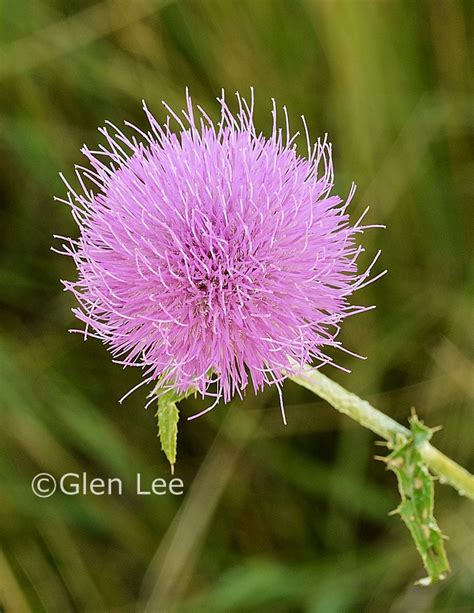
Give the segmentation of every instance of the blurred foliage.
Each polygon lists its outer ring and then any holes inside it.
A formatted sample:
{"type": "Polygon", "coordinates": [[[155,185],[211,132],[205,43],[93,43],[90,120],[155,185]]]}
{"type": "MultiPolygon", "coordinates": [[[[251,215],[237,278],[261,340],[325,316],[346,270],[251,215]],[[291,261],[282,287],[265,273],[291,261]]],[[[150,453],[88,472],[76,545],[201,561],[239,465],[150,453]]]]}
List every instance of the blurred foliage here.
{"type": "MultiPolygon", "coordinates": [[[[467,468],[473,468],[473,227],[472,2],[452,0],[106,0],[94,3],[69,0],[0,2],[0,317],[0,535],[0,609],[8,612],[129,611],[227,612],[256,611],[322,613],[471,611],[474,603],[474,516],[471,506],[447,487],[437,486],[437,518],[441,529],[451,537],[447,545],[453,573],[446,582],[427,589],[413,585],[424,571],[402,523],[386,514],[397,506],[396,478],[372,459],[374,438],[289,381],[284,390],[289,426],[283,427],[274,390],[219,408],[195,422],[181,421],[177,475],[185,481],[185,497],[136,497],[130,482],[137,471],[146,479],[170,474],[156,435],[154,411],[144,412],[144,392],[137,392],[121,406],[117,400],[141,378],[138,370],[117,367],[100,343],[66,333],[74,325],[71,296],[62,293],[59,278],[74,278],[73,262],[49,252],[53,233],[74,235],[77,230],[66,207],[52,203],[52,195],[64,194],[57,171],[72,175],[73,163],[81,163],[80,145],[100,142],[96,128],[106,119],[119,123],[126,119],[145,126],[141,99],[162,119],[161,99],[180,108],[187,84],[195,100],[210,109],[223,86],[228,93],[256,88],[256,123],[263,131],[270,128],[270,97],[287,106],[295,127],[304,113],[314,138],[327,132],[333,142],[337,189],[347,195],[352,179],[360,186],[351,209],[355,218],[370,204],[369,222],[388,225],[366,234],[367,260],[381,247],[388,274],[358,297],[378,308],[347,322],[342,336],[346,346],[369,356],[365,362],[343,355],[339,360],[353,374],[328,373],[399,420],[406,421],[412,405],[427,424],[445,426],[434,442],[467,468]],[[127,487],[122,496],[34,497],[30,488],[31,477],[42,471],[122,478],[127,487]]],[[[197,409],[189,398],[181,405],[182,416],[197,409]]]]}

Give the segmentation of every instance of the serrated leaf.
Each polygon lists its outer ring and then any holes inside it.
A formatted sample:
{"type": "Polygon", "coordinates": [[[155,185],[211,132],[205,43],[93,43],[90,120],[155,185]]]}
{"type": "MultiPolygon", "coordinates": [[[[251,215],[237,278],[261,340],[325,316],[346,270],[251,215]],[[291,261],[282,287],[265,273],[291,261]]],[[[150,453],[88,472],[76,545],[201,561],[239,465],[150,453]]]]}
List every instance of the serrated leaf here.
{"type": "Polygon", "coordinates": [[[158,435],[160,439],[161,447],[167,458],[171,467],[171,473],[174,474],[174,466],[176,461],[177,451],[177,439],[179,415],[179,411],[177,407],[177,403],[180,399],[173,390],[163,395],[158,398],[158,408],[156,414],[158,422],[158,435]]]}
{"type": "Polygon", "coordinates": [[[163,381],[159,381],[152,393],[154,395],[158,395],[157,400],[158,406],[156,414],[158,425],[158,436],[160,439],[161,447],[170,464],[172,475],[174,472],[174,466],[176,462],[177,452],[177,439],[179,415],[179,411],[177,405],[180,401],[195,393],[195,389],[191,387],[185,392],[179,392],[174,389],[169,389],[165,392],[160,394],[160,387],[163,381]]]}
{"type": "Polygon", "coordinates": [[[444,537],[434,517],[434,486],[433,479],[426,466],[422,461],[417,446],[421,443],[430,439],[434,429],[426,427],[414,413],[410,419],[411,437],[395,445],[393,452],[386,459],[387,467],[395,472],[402,501],[396,510],[409,530],[420,554],[428,576],[417,583],[421,585],[427,585],[443,579],[450,570],[443,542],[444,537]]]}

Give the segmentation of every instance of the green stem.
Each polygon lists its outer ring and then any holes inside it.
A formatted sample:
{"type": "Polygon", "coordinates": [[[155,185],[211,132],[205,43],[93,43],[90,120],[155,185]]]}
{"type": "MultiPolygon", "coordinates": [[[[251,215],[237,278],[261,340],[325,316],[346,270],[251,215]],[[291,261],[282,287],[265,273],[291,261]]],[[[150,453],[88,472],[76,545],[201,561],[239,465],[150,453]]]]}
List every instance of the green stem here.
{"type": "MultiPolygon", "coordinates": [[[[339,411],[353,419],[391,443],[397,440],[409,438],[411,434],[409,430],[397,422],[354,394],[349,392],[317,370],[306,366],[301,374],[289,377],[295,382],[310,390],[325,400],[339,411]]],[[[434,447],[428,442],[422,442],[418,449],[424,463],[444,482],[448,483],[460,493],[474,500],[474,477],[466,470],[434,447]]]]}

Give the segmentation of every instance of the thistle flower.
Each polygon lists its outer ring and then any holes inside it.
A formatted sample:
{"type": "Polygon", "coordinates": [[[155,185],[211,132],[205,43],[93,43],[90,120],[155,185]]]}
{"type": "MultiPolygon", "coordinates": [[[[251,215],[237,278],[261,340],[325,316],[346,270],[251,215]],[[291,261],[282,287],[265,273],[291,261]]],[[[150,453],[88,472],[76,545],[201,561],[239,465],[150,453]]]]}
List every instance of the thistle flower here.
{"type": "Polygon", "coordinates": [[[333,361],[325,352],[330,347],[343,347],[336,339],[342,320],[367,308],[349,304],[350,295],[368,282],[372,265],[360,274],[356,261],[363,250],[355,239],[364,229],[359,222],[351,226],[347,210],[354,188],[346,201],[333,194],[333,169],[330,145],[325,138],[312,146],[303,117],[308,152],[305,158],[297,152],[295,141],[299,133],[291,134],[285,108],[285,129],[278,127],[276,105],[273,101],[273,128],[269,137],[257,132],[253,120],[253,91],[250,103],[237,94],[238,113],[233,115],[221,94],[219,123],[215,124],[200,106],[195,110],[187,92],[187,105],[181,117],[165,104],[169,117],[161,126],[144,104],[151,130],[146,133],[126,122],[133,131],[129,137],[111,123],[100,130],[108,143],[95,151],[81,148],[90,166],[75,168],[81,191],[76,191],[64,180],[69,190],[66,200],[79,227],[79,239],[65,238],[60,252],[73,258],[79,274],[78,280],[62,282],[80,303],[72,312],[86,325],[81,334],[102,339],[119,364],[144,368],[143,384],[156,383],[155,395],[172,388],[181,393],[193,390],[226,403],[236,394],[241,395],[249,383],[257,391],[267,384],[276,384],[281,397],[281,382],[309,362],[318,365],[333,361]],[[177,132],[170,127],[176,121],[177,132]]]}

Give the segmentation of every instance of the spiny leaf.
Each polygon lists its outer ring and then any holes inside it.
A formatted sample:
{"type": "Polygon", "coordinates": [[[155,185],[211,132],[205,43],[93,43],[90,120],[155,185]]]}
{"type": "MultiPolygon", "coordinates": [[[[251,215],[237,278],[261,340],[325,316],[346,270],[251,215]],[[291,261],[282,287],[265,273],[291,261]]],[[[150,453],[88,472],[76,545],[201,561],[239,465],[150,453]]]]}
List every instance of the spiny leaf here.
{"type": "Polygon", "coordinates": [[[387,467],[395,472],[402,500],[400,505],[394,512],[399,514],[409,530],[420,554],[428,576],[417,583],[421,585],[427,585],[443,579],[450,570],[443,543],[444,537],[433,515],[434,501],[434,487],[433,478],[422,461],[418,449],[418,445],[430,439],[434,430],[424,425],[414,413],[410,419],[411,437],[396,444],[394,450],[386,459],[387,467]]]}
{"type": "Polygon", "coordinates": [[[179,411],[177,407],[177,403],[188,395],[188,393],[178,393],[174,390],[171,390],[158,397],[158,408],[156,414],[158,422],[158,435],[160,439],[162,449],[171,466],[171,473],[174,474],[174,466],[176,461],[177,449],[177,439],[179,415],[179,411]]]}

